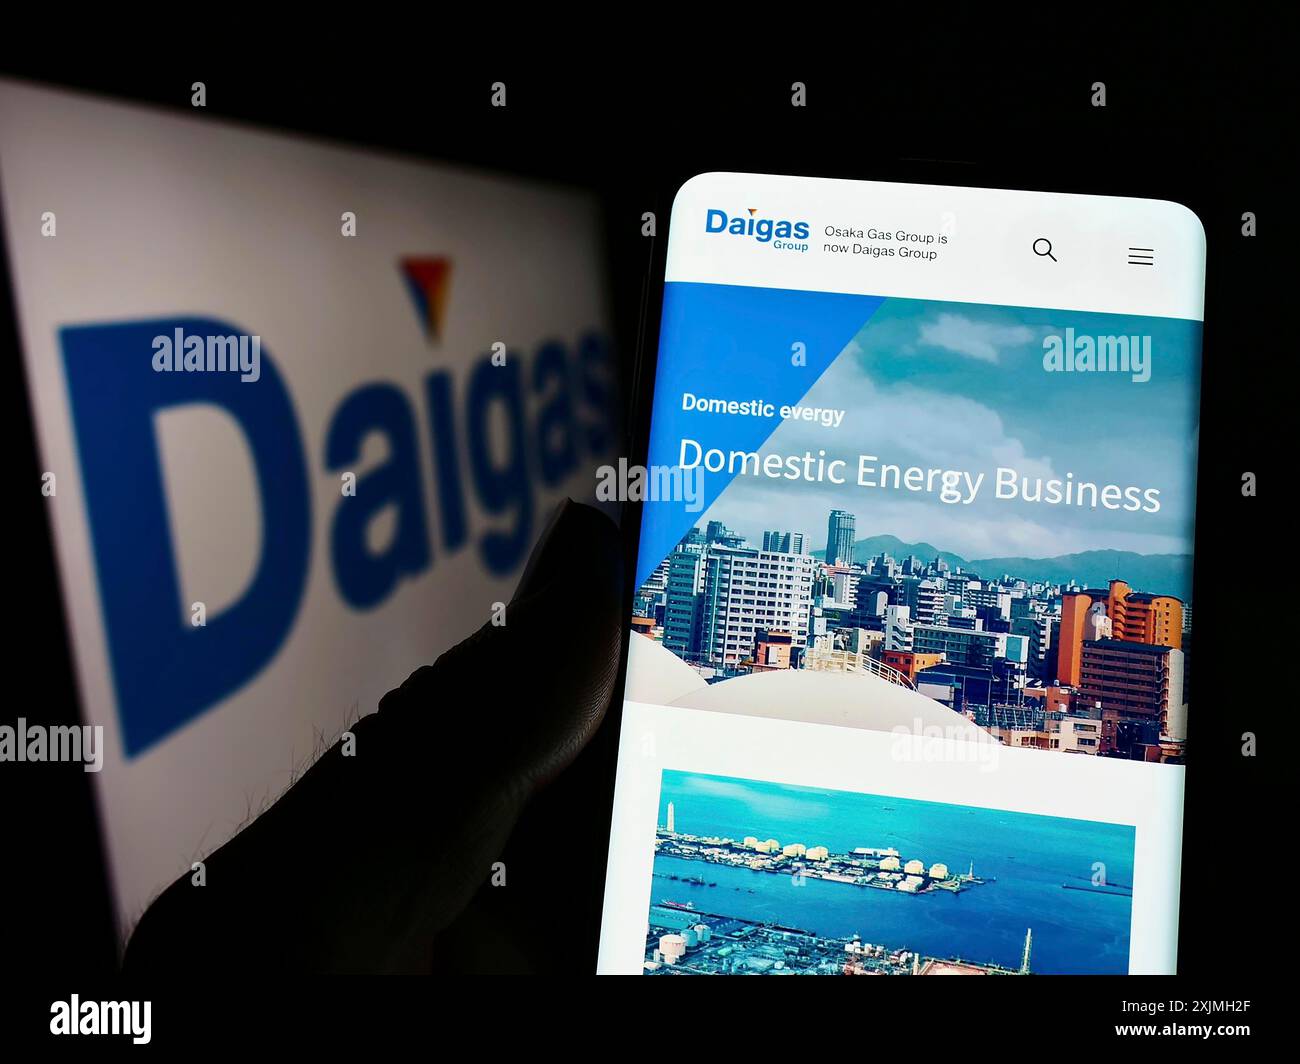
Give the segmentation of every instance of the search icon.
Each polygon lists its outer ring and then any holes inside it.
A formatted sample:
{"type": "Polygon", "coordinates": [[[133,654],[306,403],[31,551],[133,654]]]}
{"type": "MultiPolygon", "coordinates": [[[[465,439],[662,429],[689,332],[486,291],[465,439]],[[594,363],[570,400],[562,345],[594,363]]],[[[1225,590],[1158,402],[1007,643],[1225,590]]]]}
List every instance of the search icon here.
{"type": "Polygon", "coordinates": [[[1040,257],[1049,257],[1055,262],[1057,261],[1054,255],[1051,241],[1047,238],[1040,237],[1035,240],[1032,246],[1033,253],[1040,257]]]}

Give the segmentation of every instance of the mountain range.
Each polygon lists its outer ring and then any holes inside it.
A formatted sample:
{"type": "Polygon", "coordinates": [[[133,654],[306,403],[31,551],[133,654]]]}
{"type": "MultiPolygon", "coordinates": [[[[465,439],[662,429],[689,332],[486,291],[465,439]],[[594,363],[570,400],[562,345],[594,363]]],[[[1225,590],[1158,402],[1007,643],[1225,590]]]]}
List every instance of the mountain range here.
{"type": "MultiPolygon", "coordinates": [[[[892,535],[878,535],[855,541],[854,558],[860,563],[883,552],[900,561],[913,554],[927,562],[939,557],[951,567],[973,572],[988,580],[1007,574],[1033,582],[1065,583],[1074,581],[1085,587],[1106,587],[1111,579],[1124,579],[1134,590],[1149,593],[1175,595],[1186,604],[1191,596],[1192,557],[1187,554],[1165,554],[1147,555],[1117,550],[1094,550],[1043,558],[1010,557],[967,559],[924,542],[907,543],[892,535]]],[[[825,551],[814,551],[813,556],[824,557],[825,551]]]]}

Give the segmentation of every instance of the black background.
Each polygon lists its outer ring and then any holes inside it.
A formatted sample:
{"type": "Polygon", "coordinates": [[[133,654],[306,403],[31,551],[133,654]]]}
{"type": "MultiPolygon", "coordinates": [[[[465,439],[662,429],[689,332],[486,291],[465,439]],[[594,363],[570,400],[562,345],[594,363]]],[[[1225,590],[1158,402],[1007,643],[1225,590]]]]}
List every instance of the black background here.
{"type": "MultiPolygon", "coordinates": [[[[1280,820],[1264,795],[1271,724],[1290,709],[1266,694],[1262,673],[1285,670],[1285,650],[1262,634],[1286,604],[1264,592],[1286,567],[1291,544],[1264,515],[1265,501],[1241,498],[1241,472],[1256,472],[1267,498],[1294,340],[1286,339],[1280,279],[1290,260],[1281,250],[1283,162],[1279,142],[1292,134],[1295,101],[1263,46],[1271,31],[1108,27],[1106,43],[1083,45],[1075,32],[1022,27],[1015,38],[950,18],[904,30],[857,18],[810,36],[754,20],[718,35],[698,34],[699,53],[676,53],[657,35],[553,52],[546,61],[397,59],[380,49],[279,63],[197,62],[169,71],[152,64],[52,69],[18,62],[5,73],[195,114],[521,174],[592,189],[605,205],[611,299],[627,398],[635,394],[637,350],[655,326],[669,208],[674,190],[694,172],[734,170],[1145,196],[1182,201],[1201,217],[1209,241],[1194,605],[1196,626],[1180,941],[1180,973],[1223,977],[1268,963],[1259,940],[1273,937],[1254,905],[1285,907],[1285,896],[1267,893],[1268,868],[1289,843],[1262,830],[1280,820]],[[1260,734],[1263,757],[1241,757],[1243,731],[1260,734]],[[190,84],[207,83],[207,111],[190,108],[190,84]],[[490,108],[490,85],[507,82],[509,107],[490,108]],[[640,236],[645,210],[660,220],[657,241],[640,236]],[[807,108],[790,107],[791,82],[807,85],[807,108]],[[1258,216],[1259,236],[1241,236],[1244,211],[1258,216]],[[1093,81],[1106,84],[1107,107],[1091,106],[1093,81]]],[[[112,971],[116,956],[88,778],[76,765],[0,766],[6,787],[3,874],[8,967],[15,971],[91,976],[112,971]]],[[[603,851],[608,810],[590,796],[608,792],[613,733],[608,725],[575,767],[533,804],[506,854],[511,890],[484,892],[469,920],[504,928],[514,947],[470,933],[438,953],[444,972],[531,970],[540,962],[521,941],[553,942],[559,913],[573,948],[546,954],[548,971],[577,974],[593,970],[598,870],[556,880],[542,851],[547,826],[563,820],[577,850],[603,851]]],[[[39,479],[7,279],[0,276],[0,336],[10,383],[4,394],[5,454],[16,485],[10,493],[11,626],[4,650],[12,695],[2,717],[70,723],[77,713],[44,506],[33,486],[39,479]]],[[[631,451],[639,430],[636,407],[629,421],[631,451]]]]}

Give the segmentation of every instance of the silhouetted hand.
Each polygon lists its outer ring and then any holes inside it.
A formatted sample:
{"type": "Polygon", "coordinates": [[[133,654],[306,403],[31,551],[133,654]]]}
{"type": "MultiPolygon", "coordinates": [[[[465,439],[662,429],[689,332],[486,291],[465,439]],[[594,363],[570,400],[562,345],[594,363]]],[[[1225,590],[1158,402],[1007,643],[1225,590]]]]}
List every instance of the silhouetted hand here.
{"type": "Polygon", "coordinates": [[[345,757],[336,743],[275,804],[206,860],[206,886],[193,886],[188,872],[163,892],[142,917],[123,960],[126,971],[201,970],[364,972],[429,971],[434,938],[452,922],[487,879],[525,802],[571,761],[596,729],[609,705],[617,672],[621,625],[622,552],[616,526],[597,510],[567,501],[560,506],[532,554],[501,627],[488,624],[429,666],[421,667],[352,728],[356,753],[345,757]]]}

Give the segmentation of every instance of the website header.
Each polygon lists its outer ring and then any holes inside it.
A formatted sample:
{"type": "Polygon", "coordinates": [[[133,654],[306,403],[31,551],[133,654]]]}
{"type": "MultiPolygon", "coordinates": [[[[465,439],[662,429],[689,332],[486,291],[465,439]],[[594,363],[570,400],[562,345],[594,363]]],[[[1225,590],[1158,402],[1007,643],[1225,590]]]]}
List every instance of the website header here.
{"type": "Polygon", "coordinates": [[[1200,220],[1187,207],[1168,201],[1040,192],[709,172],[686,181],[674,200],[666,281],[679,281],[1154,316],[1203,320],[1205,237],[1200,220]]]}

